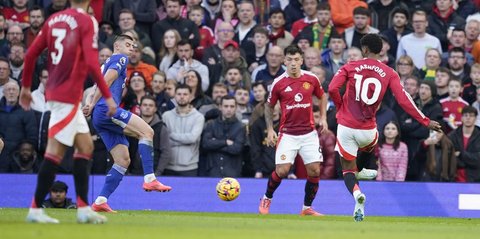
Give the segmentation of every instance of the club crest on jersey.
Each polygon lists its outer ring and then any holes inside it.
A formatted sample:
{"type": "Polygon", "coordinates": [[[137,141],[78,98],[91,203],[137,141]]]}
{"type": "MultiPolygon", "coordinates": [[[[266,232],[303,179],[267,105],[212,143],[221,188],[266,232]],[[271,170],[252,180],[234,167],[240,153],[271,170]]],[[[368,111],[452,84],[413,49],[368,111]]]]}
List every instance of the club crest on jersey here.
{"type": "Polygon", "coordinates": [[[303,99],[303,95],[301,93],[297,93],[294,97],[295,102],[301,102],[303,99]]]}
{"type": "Polygon", "coordinates": [[[121,57],[119,60],[119,62],[121,65],[125,65],[126,63],[126,58],[125,57],[121,57]]]}
{"type": "Polygon", "coordinates": [[[306,90],[308,90],[310,87],[311,86],[310,83],[306,82],[303,83],[303,88],[306,90]]]}
{"type": "Polygon", "coordinates": [[[120,118],[125,119],[128,117],[128,112],[127,111],[123,111],[120,115],[120,118]]]}

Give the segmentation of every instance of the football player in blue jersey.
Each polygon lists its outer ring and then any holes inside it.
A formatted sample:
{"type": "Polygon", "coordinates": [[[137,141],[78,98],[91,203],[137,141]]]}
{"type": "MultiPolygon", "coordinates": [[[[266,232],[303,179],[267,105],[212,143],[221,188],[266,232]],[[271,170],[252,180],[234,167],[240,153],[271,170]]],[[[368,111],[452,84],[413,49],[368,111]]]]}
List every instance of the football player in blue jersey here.
{"type": "MultiPolygon", "coordinates": [[[[143,190],[150,191],[166,192],[171,190],[171,187],[164,185],[157,180],[154,173],[153,164],[153,141],[154,131],[146,122],[136,115],[119,107],[116,113],[111,117],[106,116],[107,107],[104,99],[97,90],[93,95],[87,99],[87,103],[83,109],[83,113],[87,116],[91,114],[93,125],[103,141],[113,158],[114,163],[111,169],[107,174],[103,188],[101,192],[92,205],[92,210],[100,212],[114,212],[107,203],[108,197],[115,191],[122,179],[130,163],[130,157],[128,149],[129,144],[126,135],[139,139],[138,149],[142,162],[144,173],[144,177],[143,190]]],[[[125,34],[118,35],[114,42],[114,51],[112,56],[106,60],[102,67],[102,71],[106,82],[109,87],[115,102],[120,105],[127,78],[126,73],[128,62],[128,56],[132,54],[135,43],[132,37],[125,34]]]]}

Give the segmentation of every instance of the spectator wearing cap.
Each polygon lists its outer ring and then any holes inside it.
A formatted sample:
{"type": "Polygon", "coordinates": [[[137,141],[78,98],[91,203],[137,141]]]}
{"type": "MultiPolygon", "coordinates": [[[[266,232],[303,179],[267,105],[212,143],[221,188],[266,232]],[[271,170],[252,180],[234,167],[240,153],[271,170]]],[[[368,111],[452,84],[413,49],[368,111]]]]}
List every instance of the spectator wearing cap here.
{"type": "Polygon", "coordinates": [[[178,43],[177,48],[177,54],[178,60],[166,71],[167,79],[175,79],[179,83],[185,83],[186,73],[190,70],[194,70],[200,74],[201,78],[201,88],[203,92],[207,91],[210,83],[209,79],[209,75],[208,68],[198,60],[193,59],[194,49],[191,43],[187,40],[183,39],[178,43]]]}
{"type": "Polygon", "coordinates": [[[369,23],[371,16],[370,9],[362,7],[358,7],[353,10],[353,18],[354,26],[350,27],[345,30],[345,39],[348,47],[354,46],[361,49],[360,40],[364,35],[370,33],[378,33],[379,30],[369,25],[369,23]]]}
{"type": "Polygon", "coordinates": [[[248,70],[247,69],[247,63],[245,59],[241,55],[239,45],[235,40],[231,40],[226,42],[222,51],[221,50],[222,58],[222,68],[221,75],[224,76],[227,70],[233,67],[240,69],[243,75],[242,80],[242,85],[250,89],[251,82],[251,78],[250,74],[247,74],[248,70]]]}
{"type": "Polygon", "coordinates": [[[74,202],[73,203],[71,198],[67,198],[66,196],[68,191],[68,185],[61,181],[55,181],[52,186],[50,190],[50,197],[46,200],[44,202],[42,206],[44,208],[53,208],[72,209],[76,209],[77,207],[75,203],[74,202]]]}
{"type": "MultiPolygon", "coordinates": [[[[422,177],[421,172],[424,172],[425,166],[413,158],[418,151],[422,142],[429,137],[429,132],[428,128],[423,127],[416,121],[409,117],[405,118],[401,119],[400,124],[402,138],[402,142],[406,142],[408,150],[409,160],[406,180],[413,181],[417,181],[422,177]]],[[[442,122],[443,116],[443,111],[439,102],[435,99],[436,91],[435,82],[427,80],[420,82],[418,107],[425,116],[438,122],[442,122]]]]}
{"type": "Polygon", "coordinates": [[[382,49],[379,54],[380,58],[379,60],[390,67],[393,68],[395,67],[395,58],[391,55],[389,53],[390,47],[389,40],[385,35],[381,34],[380,35],[383,44],[382,49]]]}
{"type": "Polygon", "coordinates": [[[399,41],[399,38],[403,36],[412,32],[409,26],[408,28],[409,18],[409,14],[408,10],[400,7],[395,7],[391,14],[390,27],[381,32],[382,34],[387,37],[390,48],[388,52],[390,54],[396,59],[397,49],[399,41]]]}
{"type": "Polygon", "coordinates": [[[127,77],[129,77],[130,79],[131,74],[136,71],[142,73],[148,87],[151,87],[151,83],[153,74],[158,71],[158,70],[155,66],[148,64],[142,60],[142,54],[143,46],[141,43],[137,43],[137,47],[134,48],[132,53],[129,58],[127,69],[127,77]]]}
{"type": "Polygon", "coordinates": [[[202,59],[202,63],[208,67],[209,73],[209,80],[210,78],[209,87],[207,94],[211,92],[213,85],[219,82],[221,76],[222,70],[222,50],[224,49],[225,43],[232,40],[234,36],[234,29],[230,22],[219,22],[215,30],[215,37],[216,43],[206,48],[202,59]]]}

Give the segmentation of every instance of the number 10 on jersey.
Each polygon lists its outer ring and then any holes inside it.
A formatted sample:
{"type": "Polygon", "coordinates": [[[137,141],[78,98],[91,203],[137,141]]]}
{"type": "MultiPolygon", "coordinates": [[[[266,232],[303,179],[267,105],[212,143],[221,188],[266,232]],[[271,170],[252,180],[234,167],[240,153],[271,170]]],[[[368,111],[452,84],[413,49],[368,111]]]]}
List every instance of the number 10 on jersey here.
{"type": "Polygon", "coordinates": [[[367,78],[362,82],[364,76],[359,74],[354,74],[355,84],[355,100],[358,101],[362,100],[365,104],[370,105],[375,104],[378,100],[381,90],[382,86],[380,81],[376,78],[372,77],[367,78]],[[371,83],[374,87],[373,89],[374,91],[372,96],[368,98],[368,91],[371,83]]]}

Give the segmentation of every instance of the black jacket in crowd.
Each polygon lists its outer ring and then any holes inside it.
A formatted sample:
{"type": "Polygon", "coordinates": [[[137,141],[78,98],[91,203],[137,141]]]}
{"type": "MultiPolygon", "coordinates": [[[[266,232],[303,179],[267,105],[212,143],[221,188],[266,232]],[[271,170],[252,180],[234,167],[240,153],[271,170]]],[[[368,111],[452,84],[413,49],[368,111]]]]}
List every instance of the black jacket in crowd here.
{"type": "Polygon", "coordinates": [[[222,116],[215,119],[216,120],[209,121],[206,125],[202,135],[202,148],[204,149],[206,156],[206,164],[207,176],[214,177],[240,177],[242,170],[242,153],[246,139],[246,133],[244,125],[234,116],[232,119],[224,120],[222,116]],[[228,139],[234,141],[234,145],[227,145],[226,140],[228,139]]]}
{"type": "Polygon", "coordinates": [[[465,169],[467,178],[467,182],[480,182],[480,128],[476,126],[472,134],[469,139],[468,144],[465,150],[464,145],[462,127],[460,127],[450,133],[449,137],[452,142],[454,146],[455,150],[460,152],[460,154],[457,158],[457,168],[461,169],[465,169]]]}

